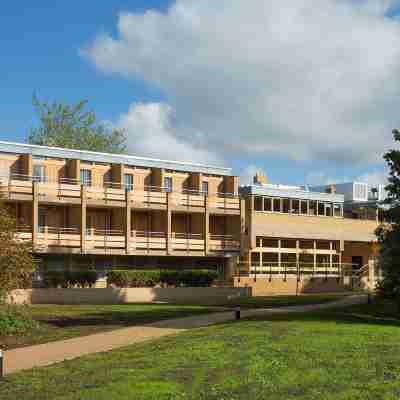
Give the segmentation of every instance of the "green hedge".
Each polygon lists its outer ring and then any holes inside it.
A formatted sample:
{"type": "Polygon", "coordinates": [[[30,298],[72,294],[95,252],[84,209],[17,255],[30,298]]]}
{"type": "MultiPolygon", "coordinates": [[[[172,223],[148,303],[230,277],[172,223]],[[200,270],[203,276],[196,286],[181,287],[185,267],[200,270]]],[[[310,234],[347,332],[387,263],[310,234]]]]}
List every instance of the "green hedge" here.
{"type": "Polygon", "coordinates": [[[158,284],[164,284],[170,286],[209,286],[218,278],[218,274],[216,271],[206,270],[152,270],[114,270],[108,273],[108,283],[120,287],[152,287],[158,284]]]}
{"type": "Polygon", "coordinates": [[[96,271],[90,270],[86,271],[48,271],[43,274],[43,282],[46,287],[60,287],[64,288],[75,287],[79,287],[83,288],[87,287],[91,287],[95,284],[97,279],[97,275],[96,271]]]}

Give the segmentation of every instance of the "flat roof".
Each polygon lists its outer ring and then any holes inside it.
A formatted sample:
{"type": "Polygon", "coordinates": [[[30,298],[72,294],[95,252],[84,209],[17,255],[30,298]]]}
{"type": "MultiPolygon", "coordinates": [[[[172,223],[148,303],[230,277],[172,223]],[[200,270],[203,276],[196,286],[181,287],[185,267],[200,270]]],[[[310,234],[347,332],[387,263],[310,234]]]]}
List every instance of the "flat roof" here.
{"type": "Polygon", "coordinates": [[[232,169],[223,167],[213,166],[187,162],[165,160],[129,155],[105,153],[90,151],[37,145],[0,141],[0,152],[19,154],[32,154],[32,156],[69,159],[78,159],[84,161],[88,161],[115,164],[123,164],[132,166],[151,167],[168,169],[185,172],[195,172],[207,174],[228,176],[232,175],[232,169]]]}
{"type": "Polygon", "coordinates": [[[340,194],[334,194],[321,192],[313,192],[296,187],[285,186],[264,184],[265,185],[253,185],[245,186],[240,188],[242,192],[251,195],[256,195],[287,198],[308,200],[325,201],[327,202],[342,203],[344,202],[344,195],[340,194]]]}

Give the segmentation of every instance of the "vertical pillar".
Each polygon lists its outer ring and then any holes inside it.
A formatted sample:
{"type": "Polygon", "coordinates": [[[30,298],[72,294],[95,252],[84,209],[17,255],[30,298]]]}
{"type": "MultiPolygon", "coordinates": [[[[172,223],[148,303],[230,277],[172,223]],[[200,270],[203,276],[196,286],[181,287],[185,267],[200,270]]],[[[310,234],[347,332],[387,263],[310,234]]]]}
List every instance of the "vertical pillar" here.
{"type": "Polygon", "coordinates": [[[167,217],[167,234],[166,238],[167,250],[167,254],[172,254],[172,249],[173,251],[172,244],[172,222],[171,201],[171,196],[170,198],[171,193],[167,192],[166,194],[167,198],[166,197],[167,203],[167,211],[166,209],[167,217]]]}
{"type": "Polygon", "coordinates": [[[36,182],[32,182],[32,246],[34,251],[36,246],[37,245],[38,223],[38,183],[36,182]]]}
{"type": "Polygon", "coordinates": [[[281,239],[278,239],[278,267],[280,273],[281,270],[281,239]]]}
{"type": "Polygon", "coordinates": [[[254,234],[253,228],[254,214],[254,196],[251,196],[250,207],[250,211],[251,217],[249,227],[249,233],[250,245],[250,249],[252,249],[256,247],[256,238],[254,234]]]}
{"type": "Polygon", "coordinates": [[[80,226],[81,230],[80,232],[81,240],[81,252],[82,254],[86,253],[86,220],[87,212],[86,201],[87,203],[86,194],[86,187],[85,185],[81,185],[81,222],[80,226]]]}
{"type": "Polygon", "coordinates": [[[313,242],[313,267],[314,273],[315,273],[317,262],[317,242],[315,239],[313,242]]]}
{"type": "Polygon", "coordinates": [[[209,212],[209,208],[208,197],[206,194],[204,197],[204,248],[205,254],[206,256],[209,252],[210,235],[209,222],[210,217],[209,212]]]}
{"type": "Polygon", "coordinates": [[[330,256],[329,261],[331,269],[333,265],[333,253],[332,255],[333,248],[333,244],[331,240],[330,243],[330,253],[329,258],[330,256]]]}
{"type": "Polygon", "coordinates": [[[128,189],[125,192],[125,246],[126,254],[130,254],[130,250],[131,242],[130,244],[131,234],[131,193],[128,189]]]}

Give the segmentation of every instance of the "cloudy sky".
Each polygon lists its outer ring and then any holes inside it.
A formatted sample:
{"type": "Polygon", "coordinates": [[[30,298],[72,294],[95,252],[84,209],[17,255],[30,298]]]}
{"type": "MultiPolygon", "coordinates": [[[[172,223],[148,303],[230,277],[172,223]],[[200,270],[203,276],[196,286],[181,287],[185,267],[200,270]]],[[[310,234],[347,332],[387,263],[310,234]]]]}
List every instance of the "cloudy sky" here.
{"type": "Polygon", "coordinates": [[[127,131],[129,152],[139,155],[231,166],[245,181],[258,170],[264,170],[272,182],[291,183],[315,183],[356,179],[381,182],[385,173],[381,154],[392,145],[391,130],[400,125],[400,36],[399,1],[381,0],[254,0],[187,0],[161,1],[110,1],[93,10],[85,6],[78,17],[61,2],[44,1],[40,9],[18,9],[18,1],[6,7],[6,15],[0,16],[0,48],[4,48],[0,70],[5,90],[0,92],[1,103],[7,104],[0,112],[0,138],[11,140],[23,140],[29,127],[35,123],[30,104],[33,91],[46,98],[72,102],[86,97],[102,119],[110,120],[127,131]],[[45,24],[31,22],[40,10],[40,20],[51,21],[45,24]],[[23,35],[19,27],[24,21],[29,25],[23,35]]]}

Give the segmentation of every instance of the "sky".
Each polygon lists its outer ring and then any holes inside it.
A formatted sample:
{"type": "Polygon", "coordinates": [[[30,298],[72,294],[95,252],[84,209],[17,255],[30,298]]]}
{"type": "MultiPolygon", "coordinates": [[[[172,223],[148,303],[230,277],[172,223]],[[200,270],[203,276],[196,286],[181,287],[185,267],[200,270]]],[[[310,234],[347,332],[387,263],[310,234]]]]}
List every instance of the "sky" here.
{"type": "Polygon", "coordinates": [[[126,130],[129,153],[135,155],[227,166],[246,184],[257,171],[264,172],[272,183],[317,184],[354,180],[384,183],[387,172],[381,155],[394,145],[390,131],[400,125],[400,2],[395,0],[258,0],[248,2],[241,0],[111,0],[103,2],[44,0],[37,2],[15,0],[3,3],[0,15],[0,140],[25,142],[30,129],[38,123],[31,103],[33,94],[44,100],[71,103],[86,99],[99,118],[126,130]]]}

